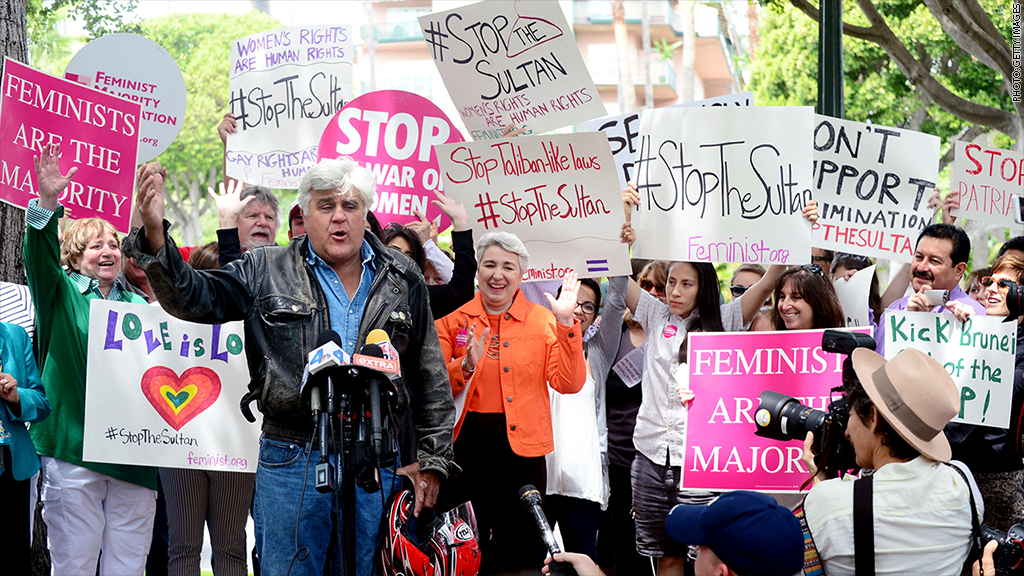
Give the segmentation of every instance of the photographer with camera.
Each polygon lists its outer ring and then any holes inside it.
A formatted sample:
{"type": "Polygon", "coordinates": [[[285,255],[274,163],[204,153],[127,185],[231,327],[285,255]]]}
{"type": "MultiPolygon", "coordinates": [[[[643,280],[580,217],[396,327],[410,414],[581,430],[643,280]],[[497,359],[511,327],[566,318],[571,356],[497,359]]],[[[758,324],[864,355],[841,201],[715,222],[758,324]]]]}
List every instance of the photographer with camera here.
{"type": "Polygon", "coordinates": [[[811,433],[805,442],[804,462],[815,475],[815,485],[804,501],[802,514],[825,573],[834,576],[849,574],[896,574],[919,573],[925,566],[931,574],[960,574],[971,548],[973,528],[979,520],[984,506],[969,471],[959,465],[943,465],[952,453],[942,428],[959,412],[959,398],[955,384],[940,363],[918,350],[908,348],[889,361],[868,349],[858,348],[850,354],[851,369],[844,369],[844,393],[851,410],[845,433],[855,451],[857,465],[874,473],[829,480],[817,473],[810,451],[811,433]]]}

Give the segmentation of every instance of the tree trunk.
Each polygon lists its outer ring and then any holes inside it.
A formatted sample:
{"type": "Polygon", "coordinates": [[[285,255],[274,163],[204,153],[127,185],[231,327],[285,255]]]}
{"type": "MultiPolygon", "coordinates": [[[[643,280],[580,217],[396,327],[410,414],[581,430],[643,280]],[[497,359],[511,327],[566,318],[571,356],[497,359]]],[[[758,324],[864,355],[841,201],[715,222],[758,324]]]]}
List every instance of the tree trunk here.
{"type": "MultiPolygon", "coordinates": [[[[0,244],[0,281],[12,282],[22,284],[26,284],[22,252],[22,248],[25,229],[24,210],[5,203],[0,203],[0,236],[3,240],[0,244]]],[[[25,63],[28,61],[27,42],[26,0],[5,0],[0,7],[0,55],[25,63]]],[[[2,69],[2,60],[0,60],[0,69],[2,69]]]]}
{"type": "Polygon", "coordinates": [[[681,89],[681,98],[683,102],[692,102],[695,98],[695,85],[696,79],[695,74],[696,52],[694,10],[695,1],[685,1],[680,4],[681,21],[683,33],[682,58],[681,89]]]}
{"type": "Polygon", "coordinates": [[[635,90],[631,72],[630,51],[628,37],[628,31],[625,19],[625,10],[623,0],[612,0],[612,7],[613,25],[618,61],[618,90],[620,110],[620,114],[635,112],[637,107],[635,90]]]}

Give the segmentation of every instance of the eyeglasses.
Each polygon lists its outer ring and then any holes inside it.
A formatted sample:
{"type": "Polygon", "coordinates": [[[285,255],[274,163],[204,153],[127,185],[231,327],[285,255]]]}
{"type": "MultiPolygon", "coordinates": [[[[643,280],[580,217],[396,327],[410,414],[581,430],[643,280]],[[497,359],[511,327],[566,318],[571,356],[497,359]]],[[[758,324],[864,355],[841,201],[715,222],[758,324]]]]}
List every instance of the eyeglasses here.
{"type": "Polygon", "coordinates": [[[825,256],[814,256],[812,255],[811,261],[814,262],[819,262],[830,263],[831,259],[825,256]]]}
{"type": "Polygon", "coordinates": [[[733,297],[737,298],[744,294],[749,288],[744,286],[730,286],[729,289],[733,297]]]}
{"type": "Polygon", "coordinates": [[[665,284],[656,284],[648,279],[644,278],[639,281],[639,285],[642,290],[649,292],[653,289],[660,294],[664,294],[666,288],[665,284]]]}
{"type": "Polygon", "coordinates": [[[813,274],[817,274],[823,277],[825,276],[823,268],[820,265],[811,263],[799,266],[798,269],[807,271],[813,274]]]}
{"type": "Polygon", "coordinates": [[[997,284],[999,289],[1007,292],[1012,282],[1006,279],[996,279],[991,276],[986,276],[981,279],[981,284],[986,288],[991,287],[995,283],[997,284]]]}
{"type": "Polygon", "coordinates": [[[576,306],[574,310],[581,307],[584,313],[589,315],[595,313],[597,308],[594,303],[590,302],[577,302],[576,306]]]}
{"type": "MultiPolygon", "coordinates": [[[[835,255],[835,261],[841,261],[846,260],[855,263],[864,265],[866,267],[872,264],[870,258],[860,255],[841,252],[837,252],[835,255]]],[[[817,259],[812,257],[812,261],[817,259]]]]}

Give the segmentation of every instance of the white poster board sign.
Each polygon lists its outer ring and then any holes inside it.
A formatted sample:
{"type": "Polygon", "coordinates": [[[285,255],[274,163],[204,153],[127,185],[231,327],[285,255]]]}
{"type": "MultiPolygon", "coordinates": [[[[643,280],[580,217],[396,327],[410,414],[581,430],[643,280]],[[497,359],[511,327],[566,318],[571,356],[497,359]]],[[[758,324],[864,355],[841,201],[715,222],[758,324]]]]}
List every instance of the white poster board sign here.
{"type": "MultiPolygon", "coordinates": [[[[620,189],[625,189],[627,181],[633,180],[633,161],[636,151],[636,142],[639,135],[640,119],[643,111],[639,111],[634,113],[614,116],[609,116],[588,121],[584,125],[587,132],[602,131],[607,134],[619,177],[620,189]]],[[[677,105],[671,107],[744,106],[754,106],[753,92],[741,92],[677,105]]]]}
{"type": "Polygon", "coordinates": [[[875,270],[875,264],[864,269],[857,271],[848,281],[844,278],[839,278],[834,281],[834,287],[845,317],[847,327],[861,327],[870,325],[869,306],[870,289],[875,270]]]}
{"type": "Polygon", "coordinates": [[[237,133],[227,136],[226,169],[228,175],[251,184],[259,184],[275,188],[297,188],[303,174],[317,163],[317,147],[322,133],[333,116],[352,98],[353,32],[349,26],[339,25],[290,27],[256,34],[231,42],[231,67],[229,72],[230,106],[237,123],[237,133]]]}
{"type": "Polygon", "coordinates": [[[584,278],[631,274],[628,247],[618,239],[624,221],[621,192],[618,188],[607,138],[602,133],[580,133],[575,134],[520,137],[493,142],[474,142],[436,145],[437,155],[446,195],[458,202],[466,202],[475,239],[493,230],[515,233],[525,245],[529,253],[529,269],[524,271],[523,280],[545,280],[561,278],[571,268],[584,278]]]}
{"type": "Polygon", "coordinates": [[[890,359],[903,349],[914,348],[927,353],[941,363],[950,374],[960,391],[961,411],[953,421],[1002,428],[1009,426],[1015,364],[1016,323],[1003,323],[1003,317],[989,316],[972,316],[963,324],[951,314],[941,314],[887,310],[885,316],[885,357],[890,359]]]}
{"type": "Polygon", "coordinates": [[[524,2],[516,0],[490,0],[419,17],[419,22],[436,66],[473,140],[501,139],[505,126],[512,124],[525,129],[525,135],[534,135],[606,115],[606,110],[581,56],[572,28],[568,25],[559,2],[524,2]]]}
{"type": "Polygon", "coordinates": [[[952,215],[1018,229],[1022,226],[1015,221],[1013,198],[1024,194],[1024,153],[983,146],[958,140],[954,143],[955,155],[950,175],[950,194],[959,195],[960,207],[951,211],[952,215]]]}
{"type": "Polygon", "coordinates": [[[212,325],[190,323],[172,317],[157,306],[97,300],[91,302],[83,454],[85,461],[192,469],[256,472],[261,423],[248,423],[239,411],[239,399],[246,393],[249,376],[244,349],[242,322],[212,325]]]}
{"type": "Polygon", "coordinates": [[[811,108],[753,107],[667,108],[646,111],[642,117],[639,142],[633,170],[641,202],[631,219],[636,235],[633,257],[672,260],[773,264],[806,263],[810,256],[810,224],[802,218],[802,208],[812,197],[812,153],[807,145],[812,133],[813,121],[811,108]]]}
{"type": "Polygon", "coordinates": [[[819,208],[819,220],[814,224],[814,247],[910,263],[919,232],[932,223],[933,215],[927,204],[938,179],[939,137],[909,130],[879,126],[815,115],[814,144],[814,189],[819,208]]]}
{"type": "Polygon", "coordinates": [[[163,153],[176,138],[184,123],[187,105],[187,93],[184,78],[174,58],[162,47],[148,38],[136,34],[118,33],[101,36],[91,41],[75,54],[65,70],[64,78],[114,95],[141,105],[138,154],[138,163],[148,162],[163,153]]]}

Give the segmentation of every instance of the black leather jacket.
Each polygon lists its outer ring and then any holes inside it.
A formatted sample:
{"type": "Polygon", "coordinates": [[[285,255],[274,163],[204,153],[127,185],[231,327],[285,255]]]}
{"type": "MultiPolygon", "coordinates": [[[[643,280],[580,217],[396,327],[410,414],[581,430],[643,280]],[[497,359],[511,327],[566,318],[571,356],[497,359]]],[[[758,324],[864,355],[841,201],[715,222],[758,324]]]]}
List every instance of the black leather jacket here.
{"type": "MultiPolygon", "coordinates": [[[[144,230],[135,230],[126,241],[125,254],[137,259],[165,311],[184,320],[206,324],[245,320],[245,343],[250,375],[249,393],[243,400],[243,413],[253,398],[264,416],[263,433],[303,443],[312,438],[313,422],[308,404],[301,401],[299,391],[305,362],[320,333],[330,327],[327,301],[311,267],[306,264],[308,239],[302,235],[283,247],[271,246],[249,250],[243,257],[219,270],[196,272],[183,261],[172,239],[165,233],[165,246],[151,257],[144,230]]],[[[371,329],[384,329],[401,356],[403,381],[398,383],[397,419],[411,407],[416,439],[416,455],[421,470],[437,472],[443,480],[459,470],[452,460],[455,411],[450,386],[422,276],[415,263],[400,252],[386,249],[375,236],[365,235],[374,251],[377,273],[370,290],[355,349],[359,351],[371,329]]]]}

